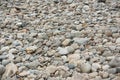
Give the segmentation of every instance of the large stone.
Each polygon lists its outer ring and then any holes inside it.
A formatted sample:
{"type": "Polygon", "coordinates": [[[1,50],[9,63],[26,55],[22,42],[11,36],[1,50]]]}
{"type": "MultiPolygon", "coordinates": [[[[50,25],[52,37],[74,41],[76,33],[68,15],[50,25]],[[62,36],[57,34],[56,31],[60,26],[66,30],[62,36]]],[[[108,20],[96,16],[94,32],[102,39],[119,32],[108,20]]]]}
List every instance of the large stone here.
{"type": "Polygon", "coordinates": [[[6,65],[6,69],[2,77],[2,80],[7,80],[7,78],[13,75],[15,75],[15,74],[18,70],[17,66],[12,62],[6,65]]]}

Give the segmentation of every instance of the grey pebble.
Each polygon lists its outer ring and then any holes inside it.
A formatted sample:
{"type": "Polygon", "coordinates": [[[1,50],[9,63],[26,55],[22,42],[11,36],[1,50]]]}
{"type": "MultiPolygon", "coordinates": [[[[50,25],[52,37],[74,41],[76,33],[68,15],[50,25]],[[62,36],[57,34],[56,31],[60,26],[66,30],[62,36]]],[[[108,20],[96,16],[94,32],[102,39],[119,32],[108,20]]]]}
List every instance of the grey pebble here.
{"type": "Polygon", "coordinates": [[[9,62],[10,64],[10,60],[2,60],[2,65],[4,65],[4,66],[8,64],[9,62]]]}
{"type": "Polygon", "coordinates": [[[0,75],[2,75],[5,71],[5,67],[2,65],[0,65],[0,75]]]}

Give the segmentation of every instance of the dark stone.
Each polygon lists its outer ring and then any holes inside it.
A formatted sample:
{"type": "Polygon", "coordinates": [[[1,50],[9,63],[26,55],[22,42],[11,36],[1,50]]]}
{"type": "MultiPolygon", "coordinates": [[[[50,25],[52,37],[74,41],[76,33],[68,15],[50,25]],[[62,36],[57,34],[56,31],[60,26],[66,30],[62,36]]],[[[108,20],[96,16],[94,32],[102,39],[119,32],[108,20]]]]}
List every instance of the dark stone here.
{"type": "Polygon", "coordinates": [[[100,2],[104,3],[107,1],[105,0],[98,0],[99,3],[102,3],[100,2]]]}
{"type": "Polygon", "coordinates": [[[69,69],[74,69],[75,67],[75,65],[73,64],[68,64],[69,69]]]}
{"type": "Polygon", "coordinates": [[[116,70],[117,73],[120,73],[120,67],[117,67],[116,70]]]}

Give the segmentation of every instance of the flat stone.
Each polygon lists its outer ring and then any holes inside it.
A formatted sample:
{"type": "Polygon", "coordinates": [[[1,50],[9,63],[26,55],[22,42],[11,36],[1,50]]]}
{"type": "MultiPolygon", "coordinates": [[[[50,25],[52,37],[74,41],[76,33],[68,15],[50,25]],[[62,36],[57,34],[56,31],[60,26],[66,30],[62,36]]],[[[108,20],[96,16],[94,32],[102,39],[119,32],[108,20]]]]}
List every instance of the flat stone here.
{"type": "Polygon", "coordinates": [[[57,49],[59,54],[60,53],[62,55],[68,54],[69,53],[67,49],[67,46],[66,48],[58,47],[57,49]]]}
{"type": "Polygon", "coordinates": [[[16,40],[11,43],[15,46],[20,46],[21,45],[22,47],[23,43],[19,40],[16,40]]]}
{"type": "Polygon", "coordinates": [[[68,5],[69,4],[73,2],[75,0],[67,0],[68,5]]]}
{"type": "Polygon", "coordinates": [[[117,72],[116,68],[110,68],[112,69],[108,69],[107,72],[111,74],[113,74],[117,73],[117,72]]]}
{"type": "Polygon", "coordinates": [[[47,74],[49,74],[49,75],[53,73],[57,70],[57,67],[53,65],[51,65],[47,67],[46,70],[47,74]]]}
{"type": "Polygon", "coordinates": [[[19,76],[23,77],[29,75],[30,73],[30,71],[21,71],[23,72],[19,73],[19,76]]]}
{"type": "Polygon", "coordinates": [[[91,39],[87,38],[75,38],[73,39],[74,41],[75,42],[79,44],[85,44],[91,39]]]}
{"type": "Polygon", "coordinates": [[[36,60],[37,61],[30,62],[25,64],[26,67],[33,69],[37,68],[40,64],[40,62],[36,60]]]}
{"type": "Polygon", "coordinates": [[[6,65],[10,63],[10,60],[2,60],[2,65],[6,66],[6,65]]]}

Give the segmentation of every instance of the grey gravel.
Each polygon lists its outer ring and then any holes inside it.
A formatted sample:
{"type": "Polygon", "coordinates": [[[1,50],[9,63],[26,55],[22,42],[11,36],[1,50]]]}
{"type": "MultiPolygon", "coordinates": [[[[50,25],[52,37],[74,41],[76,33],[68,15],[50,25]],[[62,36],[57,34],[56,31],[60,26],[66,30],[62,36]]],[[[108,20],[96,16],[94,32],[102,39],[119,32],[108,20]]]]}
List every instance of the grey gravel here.
{"type": "Polygon", "coordinates": [[[0,69],[0,80],[120,80],[120,75],[119,77],[120,69],[120,54],[119,56],[120,50],[120,21],[119,19],[120,15],[119,6],[120,0],[0,0],[0,69]]]}

